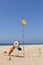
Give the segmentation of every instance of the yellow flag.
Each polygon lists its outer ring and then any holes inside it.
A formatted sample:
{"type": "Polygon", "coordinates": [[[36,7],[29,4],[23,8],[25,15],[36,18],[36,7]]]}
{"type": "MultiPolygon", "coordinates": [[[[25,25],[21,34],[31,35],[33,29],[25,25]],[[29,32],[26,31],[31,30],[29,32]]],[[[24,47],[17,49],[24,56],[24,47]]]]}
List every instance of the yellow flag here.
{"type": "Polygon", "coordinates": [[[23,19],[22,22],[23,25],[26,25],[27,24],[26,20],[23,19]]]}

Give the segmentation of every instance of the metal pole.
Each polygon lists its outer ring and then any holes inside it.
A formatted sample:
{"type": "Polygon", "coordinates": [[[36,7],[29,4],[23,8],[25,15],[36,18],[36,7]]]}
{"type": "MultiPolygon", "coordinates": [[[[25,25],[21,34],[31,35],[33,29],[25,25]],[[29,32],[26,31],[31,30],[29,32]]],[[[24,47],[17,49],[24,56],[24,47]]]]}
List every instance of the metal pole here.
{"type": "Polygon", "coordinates": [[[22,25],[22,35],[23,47],[23,57],[25,55],[24,50],[24,25],[22,25]]]}

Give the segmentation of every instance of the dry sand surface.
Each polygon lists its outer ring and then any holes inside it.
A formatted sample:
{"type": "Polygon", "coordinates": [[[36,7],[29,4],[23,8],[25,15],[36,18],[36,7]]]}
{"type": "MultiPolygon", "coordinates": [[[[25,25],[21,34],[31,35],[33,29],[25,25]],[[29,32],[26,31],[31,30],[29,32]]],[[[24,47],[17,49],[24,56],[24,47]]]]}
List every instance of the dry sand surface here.
{"type": "MultiPolygon", "coordinates": [[[[9,60],[9,56],[8,55],[9,51],[12,46],[0,46],[0,65],[43,65],[43,45],[24,45],[24,50],[25,56],[23,58],[23,48],[22,51],[18,51],[16,48],[11,55],[11,60],[9,60]],[[7,51],[7,53],[4,53],[4,51],[7,51]],[[18,55],[19,53],[19,57],[18,55]]],[[[21,47],[23,47],[22,45],[21,47]]]]}

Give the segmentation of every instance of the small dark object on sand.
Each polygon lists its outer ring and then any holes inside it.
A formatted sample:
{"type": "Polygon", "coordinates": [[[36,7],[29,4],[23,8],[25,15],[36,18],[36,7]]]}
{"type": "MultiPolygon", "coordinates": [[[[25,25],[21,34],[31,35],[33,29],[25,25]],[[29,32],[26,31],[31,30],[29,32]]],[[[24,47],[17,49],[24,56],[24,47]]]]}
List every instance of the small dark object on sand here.
{"type": "Polygon", "coordinates": [[[7,51],[4,51],[4,53],[7,53],[7,51]]]}
{"type": "Polygon", "coordinates": [[[11,57],[9,55],[9,60],[11,60],[11,57]]]}

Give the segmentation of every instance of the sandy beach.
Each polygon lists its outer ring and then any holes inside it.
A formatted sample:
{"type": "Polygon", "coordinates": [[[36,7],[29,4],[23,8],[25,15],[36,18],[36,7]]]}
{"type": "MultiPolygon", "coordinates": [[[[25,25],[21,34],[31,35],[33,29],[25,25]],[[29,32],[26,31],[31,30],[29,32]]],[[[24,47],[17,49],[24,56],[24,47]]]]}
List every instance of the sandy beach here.
{"type": "MultiPolygon", "coordinates": [[[[18,51],[16,48],[12,53],[11,56],[11,60],[9,60],[9,56],[8,55],[9,51],[12,46],[0,46],[0,65],[43,65],[43,45],[24,45],[24,50],[25,56],[23,58],[23,49],[22,51],[18,51]],[[4,51],[7,51],[7,53],[4,53],[4,51]],[[19,53],[19,57],[18,55],[19,53]]],[[[22,45],[21,47],[23,47],[22,45]]]]}

